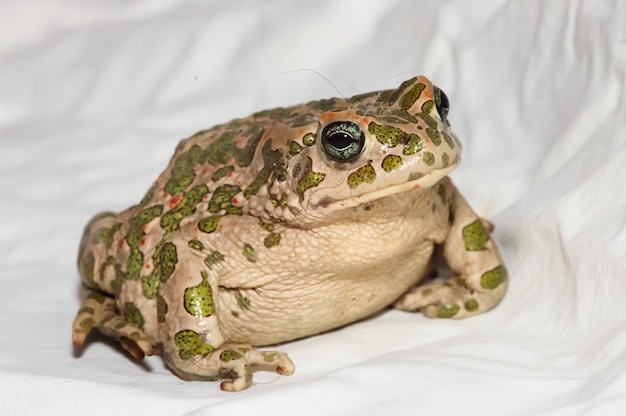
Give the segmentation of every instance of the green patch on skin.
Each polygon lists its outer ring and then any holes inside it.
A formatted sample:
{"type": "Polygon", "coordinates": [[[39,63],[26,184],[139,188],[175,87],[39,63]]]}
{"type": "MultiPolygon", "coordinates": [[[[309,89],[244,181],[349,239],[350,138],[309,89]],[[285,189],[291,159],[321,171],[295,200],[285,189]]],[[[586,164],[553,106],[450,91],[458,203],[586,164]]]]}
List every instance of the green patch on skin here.
{"type": "Polygon", "coordinates": [[[234,156],[237,150],[234,140],[237,134],[235,131],[230,131],[224,133],[212,142],[206,151],[207,161],[213,165],[222,164],[227,164],[234,156]]]}
{"type": "Polygon", "coordinates": [[[423,146],[423,142],[421,138],[416,134],[409,134],[403,151],[403,155],[412,155],[417,153],[422,150],[423,146]]]}
{"type": "Polygon", "coordinates": [[[84,229],[79,246],[78,258],[83,257],[84,251],[87,247],[90,240],[90,236],[91,232],[94,228],[94,225],[101,220],[105,218],[116,218],[118,214],[108,211],[104,211],[106,212],[101,212],[92,217],[84,229]]]}
{"type": "Polygon", "coordinates": [[[323,173],[314,172],[312,169],[312,159],[308,157],[302,176],[298,182],[297,187],[297,191],[300,196],[300,199],[302,199],[305,191],[311,188],[318,186],[325,178],[325,174],[323,173]]]}
{"type": "Polygon", "coordinates": [[[163,215],[160,222],[161,227],[165,230],[166,233],[170,233],[180,228],[180,222],[194,213],[198,204],[202,201],[204,196],[208,194],[208,187],[204,184],[196,186],[184,194],[178,204],[172,209],[163,215]]]}
{"type": "MultiPolygon", "coordinates": [[[[408,124],[410,123],[403,118],[400,118],[396,116],[390,115],[385,115],[383,116],[377,116],[378,119],[391,124],[408,124]]],[[[366,112],[361,111],[357,111],[357,114],[364,115],[368,112],[364,111],[366,112]]]]}
{"type": "Polygon", "coordinates": [[[294,141],[290,141],[288,144],[288,151],[291,156],[294,156],[298,154],[302,151],[302,146],[296,142],[294,141]]]}
{"type": "Polygon", "coordinates": [[[208,205],[208,211],[214,213],[220,212],[221,210],[225,210],[227,214],[241,215],[242,209],[233,205],[232,200],[237,194],[241,192],[241,188],[239,186],[230,184],[224,184],[215,190],[208,205]]]}
{"type": "Polygon", "coordinates": [[[114,264],[115,277],[112,282],[112,286],[115,296],[115,297],[119,297],[123,283],[127,280],[127,275],[121,270],[121,266],[118,264],[114,264]]]}
{"type": "Polygon", "coordinates": [[[433,100],[429,100],[423,103],[421,110],[422,108],[422,112],[427,114],[431,112],[435,105],[434,101],[433,100]]]}
{"type": "Polygon", "coordinates": [[[421,94],[426,87],[424,83],[419,83],[414,85],[411,89],[400,98],[399,104],[402,109],[407,110],[412,106],[413,106],[418,99],[421,94]]]}
{"type": "MultiPolygon", "coordinates": [[[[250,309],[251,303],[250,299],[242,294],[240,290],[236,288],[231,288],[223,286],[219,286],[219,292],[232,293],[235,298],[237,303],[240,308],[245,311],[250,309]]],[[[239,317],[239,313],[235,311],[236,312],[230,311],[233,316],[239,317]]]]}
{"type": "Polygon", "coordinates": [[[253,376],[253,372],[250,366],[246,364],[244,367],[244,381],[245,379],[246,383],[250,383],[252,380],[253,376]]]}
{"type": "Polygon", "coordinates": [[[199,285],[185,289],[184,296],[184,307],[187,312],[193,316],[205,318],[214,314],[215,312],[212,294],[212,290],[206,278],[206,273],[203,273],[203,280],[199,285]]]}
{"type": "Polygon", "coordinates": [[[159,282],[159,278],[156,273],[152,273],[152,274],[141,277],[142,291],[145,297],[149,299],[153,299],[156,295],[158,290],[159,282]]]}
{"type": "Polygon", "coordinates": [[[111,246],[113,241],[113,237],[116,232],[121,228],[122,223],[117,223],[110,227],[102,227],[97,230],[96,231],[93,236],[93,244],[104,243],[108,250],[111,246]]]}
{"type": "Polygon", "coordinates": [[[441,144],[441,137],[437,129],[430,127],[426,128],[426,130],[428,136],[435,145],[438,146],[441,144]]]}
{"type": "Polygon", "coordinates": [[[422,156],[422,160],[426,165],[431,166],[435,163],[435,157],[433,153],[429,152],[423,152],[422,156]]]}
{"type": "Polygon", "coordinates": [[[284,208],[288,206],[288,198],[287,194],[283,194],[278,202],[279,206],[284,208]]]}
{"type": "Polygon", "coordinates": [[[396,120],[392,122],[395,124],[407,124],[409,123],[414,124],[418,123],[418,119],[404,110],[395,110],[387,109],[385,113],[389,115],[385,118],[392,118],[396,120]]]}
{"type": "Polygon", "coordinates": [[[174,341],[176,346],[179,350],[179,355],[181,359],[186,360],[198,355],[204,356],[214,351],[214,347],[204,342],[197,333],[191,330],[182,330],[175,334],[174,341]]]}
{"type": "Polygon", "coordinates": [[[221,216],[212,216],[204,218],[198,222],[197,226],[199,230],[205,233],[212,233],[217,229],[221,216]]]}
{"type": "Polygon", "coordinates": [[[256,113],[253,116],[256,118],[266,117],[272,120],[281,120],[287,118],[291,113],[289,109],[282,107],[277,108],[268,110],[264,110],[256,113]]]}
{"type": "Polygon", "coordinates": [[[94,291],[90,291],[90,292],[86,297],[86,299],[94,300],[95,301],[102,305],[105,302],[106,298],[102,293],[94,291]]]}
{"type": "Polygon", "coordinates": [[[287,179],[287,174],[285,158],[281,150],[272,150],[272,140],[268,140],[263,146],[262,151],[262,155],[265,168],[269,169],[274,179],[279,181],[283,181],[287,179]]]}
{"type": "Polygon", "coordinates": [[[265,362],[272,363],[278,360],[280,356],[280,354],[276,352],[266,352],[268,353],[263,353],[263,359],[265,362]]]}
{"type": "Polygon", "coordinates": [[[312,133],[307,133],[303,138],[302,140],[304,145],[308,147],[313,146],[316,142],[316,135],[312,133]]]}
{"type": "Polygon", "coordinates": [[[403,162],[401,157],[396,155],[387,155],[383,160],[381,165],[383,169],[387,172],[391,172],[400,168],[403,166],[403,162]]]}
{"type": "Polygon", "coordinates": [[[235,360],[239,360],[243,358],[242,354],[232,350],[224,350],[220,355],[220,360],[223,362],[229,362],[235,360]]]}
{"type": "Polygon", "coordinates": [[[272,141],[268,140],[264,145],[262,151],[264,166],[254,180],[244,191],[244,197],[248,199],[251,195],[255,195],[264,184],[268,183],[272,180],[284,181],[287,177],[287,167],[283,153],[279,150],[272,150],[271,145],[272,141]]]}
{"type": "Polygon", "coordinates": [[[142,335],[139,331],[135,331],[129,334],[129,338],[132,340],[137,341],[142,337],[142,335]]]}
{"type": "Polygon", "coordinates": [[[165,242],[154,252],[153,258],[155,269],[158,275],[158,279],[162,282],[165,282],[173,273],[178,262],[176,245],[170,242],[165,242]]]}
{"type": "Polygon", "coordinates": [[[145,235],[143,227],[152,220],[162,215],[163,209],[163,205],[158,205],[147,208],[139,213],[129,221],[129,229],[126,236],[126,240],[130,248],[130,252],[126,268],[126,279],[135,280],[139,279],[139,274],[142,267],[144,258],[143,254],[139,249],[140,242],[145,235]]]}
{"type": "Polygon", "coordinates": [[[323,112],[329,111],[330,110],[336,107],[337,103],[337,99],[335,98],[332,98],[328,99],[324,99],[313,101],[306,103],[306,107],[323,112]]]}
{"type": "Polygon", "coordinates": [[[243,254],[246,259],[250,262],[255,263],[257,260],[257,255],[255,249],[250,244],[246,243],[243,246],[243,254]]]}
{"type": "Polygon", "coordinates": [[[305,126],[316,122],[317,118],[314,116],[310,114],[302,114],[304,115],[297,116],[291,123],[291,127],[295,127],[293,128],[305,126]]]}
{"type": "Polygon", "coordinates": [[[148,203],[152,201],[156,192],[156,184],[153,184],[149,189],[142,199],[139,204],[139,207],[143,207],[147,205],[148,203]]]}
{"type": "Polygon", "coordinates": [[[384,91],[380,94],[377,100],[378,103],[386,102],[388,103],[392,103],[396,102],[405,91],[408,88],[416,82],[416,78],[412,78],[403,82],[397,89],[384,91]]]}
{"type": "Polygon", "coordinates": [[[480,251],[486,249],[486,244],[490,238],[489,234],[481,220],[478,219],[466,226],[462,230],[462,238],[464,242],[466,250],[471,251],[480,251]]]}
{"type": "Polygon", "coordinates": [[[472,299],[467,300],[464,305],[465,309],[470,312],[473,312],[479,309],[479,304],[475,299],[471,298],[472,299]]]}
{"type": "Polygon", "coordinates": [[[347,183],[350,188],[354,188],[364,183],[368,183],[370,184],[374,182],[376,178],[376,173],[370,162],[366,165],[361,167],[355,171],[350,174],[347,179],[347,183]]]}
{"type": "Polygon", "coordinates": [[[175,161],[171,171],[171,175],[164,188],[165,191],[171,195],[175,195],[181,193],[187,187],[191,185],[195,177],[194,168],[204,162],[206,158],[205,152],[197,145],[193,145],[189,150],[179,155],[175,161]]]}
{"type": "Polygon", "coordinates": [[[127,326],[128,326],[128,322],[124,321],[121,321],[114,325],[114,329],[119,331],[127,326]]]}
{"type": "Polygon", "coordinates": [[[267,231],[272,232],[275,230],[275,225],[271,223],[264,222],[263,220],[259,219],[259,224],[261,227],[262,228],[267,231]]]}
{"type": "Polygon", "coordinates": [[[156,295],[157,311],[157,320],[159,323],[163,323],[166,321],[166,317],[168,310],[168,306],[166,302],[163,297],[159,294],[156,295]]]}
{"type": "Polygon", "coordinates": [[[276,246],[280,243],[281,235],[278,233],[269,233],[264,239],[264,245],[266,248],[270,248],[276,246]]]}
{"type": "Polygon", "coordinates": [[[95,311],[93,308],[89,307],[82,307],[78,310],[77,314],[85,314],[94,315],[95,311]]]}
{"type": "Polygon", "coordinates": [[[458,312],[460,308],[459,307],[456,303],[442,303],[439,307],[437,313],[437,317],[442,318],[450,318],[456,315],[458,312]]]}
{"type": "Polygon", "coordinates": [[[140,310],[136,306],[133,302],[126,302],[124,305],[123,314],[126,321],[130,322],[138,327],[143,330],[143,326],[145,321],[140,310]]]}
{"type": "Polygon", "coordinates": [[[371,98],[378,98],[380,92],[376,91],[371,91],[369,92],[355,95],[348,99],[349,102],[355,104],[355,105],[359,104],[363,101],[366,101],[371,98]]]}
{"type": "Polygon", "coordinates": [[[489,289],[495,289],[501,284],[508,278],[508,274],[506,268],[501,265],[493,269],[484,273],[481,277],[480,282],[482,288],[489,289]]]}
{"type": "Polygon", "coordinates": [[[138,249],[134,250],[131,247],[131,252],[128,259],[127,264],[127,269],[126,278],[130,280],[135,280],[139,279],[139,274],[144,262],[144,257],[142,252],[138,249]]]}
{"type": "Polygon", "coordinates": [[[105,261],[101,263],[100,270],[99,268],[100,279],[102,279],[103,278],[107,267],[109,267],[114,266],[116,262],[116,258],[113,256],[109,255],[105,261]]]}
{"type": "Polygon", "coordinates": [[[262,137],[264,130],[251,128],[248,136],[250,137],[243,149],[236,146],[235,137],[243,135],[238,131],[229,131],[222,134],[209,145],[206,151],[207,161],[212,164],[228,164],[234,158],[238,166],[243,167],[249,166],[253,158],[256,149],[262,137]]]}
{"type": "Polygon", "coordinates": [[[88,317],[80,321],[79,325],[83,331],[88,332],[95,326],[95,322],[93,318],[92,317],[88,317]]]}
{"type": "Polygon", "coordinates": [[[421,293],[423,297],[427,297],[431,295],[433,293],[433,289],[429,289],[431,288],[427,289],[423,289],[421,293]]]}
{"type": "Polygon", "coordinates": [[[204,250],[204,246],[202,242],[198,240],[194,239],[188,241],[188,246],[194,250],[199,251],[200,251],[204,250]]]}
{"type": "Polygon", "coordinates": [[[368,127],[369,133],[375,135],[378,141],[384,145],[388,147],[394,147],[396,146],[407,137],[407,133],[400,129],[396,127],[388,126],[383,126],[379,125],[374,122],[371,122],[368,127]]]}
{"type": "Polygon", "coordinates": [[[247,297],[243,295],[237,289],[237,303],[239,307],[243,310],[249,310],[251,303],[250,299],[247,297]]]}
{"type": "MultiPolygon", "coordinates": [[[[437,128],[438,124],[436,120],[429,114],[425,112],[424,113],[420,113],[419,116],[426,124],[428,126],[432,128],[437,128]]],[[[432,104],[432,101],[428,101],[431,102],[432,104]]]]}
{"type": "Polygon", "coordinates": [[[442,157],[442,163],[444,167],[450,166],[449,165],[450,161],[449,159],[449,155],[445,152],[444,152],[441,157],[442,157]]]}
{"type": "Polygon", "coordinates": [[[85,278],[87,282],[91,287],[96,286],[94,281],[95,267],[95,258],[93,252],[89,251],[83,260],[83,271],[85,278]]]}
{"type": "Polygon", "coordinates": [[[231,165],[227,165],[220,168],[216,170],[213,174],[211,178],[212,181],[216,182],[223,178],[227,176],[235,170],[235,167],[231,165]]]}
{"type": "Polygon", "coordinates": [[[445,132],[441,132],[442,136],[443,136],[444,140],[448,145],[451,149],[455,149],[455,145],[454,141],[450,135],[445,132]]]}
{"type": "Polygon", "coordinates": [[[256,195],[262,186],[268,182],[271,172],[267,167],[263,167],[257,176],[244,191],[244,198],[248,198],[253,195],[256,195]]]}
{"type": "Polygon", "coordinates": [[[223,261],[224,261],[225,257],[223,254],[218,251],[212,251],[204,260],[204,264],[210,269],[212,269],[214,265],[215,265],[223,261]]]}

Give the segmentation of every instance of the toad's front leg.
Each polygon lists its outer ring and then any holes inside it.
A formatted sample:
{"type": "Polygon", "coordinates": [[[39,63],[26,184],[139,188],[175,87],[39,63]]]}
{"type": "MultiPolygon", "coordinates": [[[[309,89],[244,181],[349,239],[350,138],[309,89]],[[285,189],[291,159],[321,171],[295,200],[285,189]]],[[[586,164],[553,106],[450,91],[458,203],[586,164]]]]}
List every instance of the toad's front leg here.
{"type": "Polygon", "coordinates": [[[169,238],[161,247],[162,252],[166,246],[170,258],[164,262],[170,265],[165,276],[162,272],[157,300],[158,310],[159,333],[163,344],[163,353],[165,361],[172,370],[183,379],[192,380],[208,380],[227,379],[220,384],[223,391],[239,391],[248,388],[252,381],[253,369],[275,371],[282,375],[293,374],[295,366],[285,353],[270,351],[258,351],[249,344],[236,342],[232,343],[225,339],[219,327],[217,316],[220,312],[218,293],[218,284],[219,274],[211,264],[215,262],[216,252],[207,250],[199,243],[190,243],[182,230],[169,238]]]}
{"type": "Polygon", "coordinates": [[[220,386],[222,390],[231,392],[244,390],[252,384],[253,371],[258,369],[274,371],[282,375],[289,375],[293,373],[295,368],[293,363],[286,354],[274,351],[259,351],[247,344],[222,344],[219,348],[215,348],[202,339],[201,335],[192,330],[183,330],[176,333],[173,346],[166,346],[164,356],[170,368],[182,378],[188,380],[212,380],[225,379],[220,386]]]}
{"type": "Polygon", "coordinates": [[[507,272],[495,244],[483,222],[475,213],[449,180],[444,182],[451,199],[452,223],[447,238],[443,245],[443,254],[450,268],[456,275],[443,281],[424,284],[411,289],[394,303],[395,308],[412,311],[419,310],[428,317],[453,318],[462,318],[488,311],[497,305],[505,294],[508,284],[507,272]]]}

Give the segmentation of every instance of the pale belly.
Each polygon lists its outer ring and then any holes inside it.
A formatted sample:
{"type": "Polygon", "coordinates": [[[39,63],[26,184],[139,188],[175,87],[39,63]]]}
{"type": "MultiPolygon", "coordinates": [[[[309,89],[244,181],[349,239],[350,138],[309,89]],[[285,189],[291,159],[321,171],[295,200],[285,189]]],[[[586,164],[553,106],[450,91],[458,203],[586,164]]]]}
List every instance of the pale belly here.
{"type": "Polygon", "coordinates": [[[445,241],[449,227],[449,211],[435,191],[429,189],[421,192],[409,192],[388,197],[354,209],[347,209],[336,214],[328,224],[316,224],[315,229],[285,229],[280,244],[270,257],[259,259],[254,268],[234,265],[220,279],[220,289],[216,308],[219,326],[225,339],[231,341],[248,342],[256,346],[268,345],[317,334],[367,317],[385,308],[430,274],[434,245],[445,241]]]}
{"type": "Polygon", "coordinates": [[[218,318],[220,328],[226,340],[241,342],[248,342],[255,346],[275,344],[324,332],[370,316],[388,306],[410,288],[420,282],[429,273],[433,242],[427,241],[412,247],[412,254],[409,259],[403,254],[394,259],[386,258],[384,262],[371,258],[361,267],[344,272],[329,273],[322,275],[300,271],[253,289],[244,289],[220,291],[218,318]]]}

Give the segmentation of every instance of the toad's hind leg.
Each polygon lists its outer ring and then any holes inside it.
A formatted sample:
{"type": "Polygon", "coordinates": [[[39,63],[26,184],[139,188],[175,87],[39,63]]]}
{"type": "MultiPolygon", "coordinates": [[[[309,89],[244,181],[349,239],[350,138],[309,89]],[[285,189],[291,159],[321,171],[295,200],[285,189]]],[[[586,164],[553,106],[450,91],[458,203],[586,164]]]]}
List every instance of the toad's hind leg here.
{"type": "Polygon", "coordinates": [[[166,274],[162,273],[157,298],[157,317],[159,324],[159,336],[163,344],[163,356],[168,366],[183,379],[192,380],[210,380],[225,379],[220,386],[225,391],[240,391],[250,386],[254,370],[271,370],[283,375],[293,374],[294,366],[286,354],[272,351],[266,352],[258,351],[242,340],[235,342],[226,339],[219,326],[218,316],[220,312],[219,297],[219,277],[229,270],[223,265],[224,258],[219,252],[211,250],[197,240],[197,227],[192,226],[182,228],[168,237],[161,247],[161,251],[169,253],[166,261],[170,266],[166,274]]]}
{"type": "Polygon", "coordinates": [[[104,334],[118,339],[122,345],[131,355],[137,359],[141,359],[146,355],[153,355],[153,347],[149,339],[139,327],[133,323],[129,322],[120,315],[116,307],[114,299],[95,290],[91,289],[85,288],[82,302],[72,326],[72,339],[74,347],[79,347],[83,345],[86,338],[89,333],[93,328],[97,328],[104,334]]]}
{"type": "Polygon", "coordinates": [[[419,310],[428,317],[453,318],[462,318],[488,311],[497,305],[505,294],[508,283],[507,272],[494,242],[488,231],[494,227],[480,219],[450,182],[446,182],[447,192],[451,196],[452,224],[443,246],[443,254],[449,266],[456,275],[441,282],[433,282],[412,288],[394,303],[395,308],[412,311],[419,310]]]}

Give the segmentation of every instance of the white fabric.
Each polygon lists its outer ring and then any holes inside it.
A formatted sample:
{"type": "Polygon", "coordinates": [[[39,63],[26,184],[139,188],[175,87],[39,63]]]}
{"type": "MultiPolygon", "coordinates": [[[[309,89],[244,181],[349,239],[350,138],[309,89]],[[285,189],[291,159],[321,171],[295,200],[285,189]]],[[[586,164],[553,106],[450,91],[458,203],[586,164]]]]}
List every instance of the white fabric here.
{"type": "Polygon", "coordinates": [[[228,414],[313,415],[476,414],[606,415],[626,412],[626,125],[625,85],[626,11],[622,2],[593,0],[307,1],[231,1],[135,0],[131,1],[0,0],[0,383],[0,415],[207,415],[228,414]],[[73,354],[69,328],[79,303],[79,279],[74,262],[83,225],[100,210],[120,210],[138,201],[166,164],[178,140],[217,123],[275,106],[393,87],[417,73],[427,75],[451,97],[450,120],[464,146],[464,162],[452,176],[473,207],[496,224],[496,236],[510,271],[511,287],[501,306],[486,315],[462,321],[428,320],[420,315],[391,310],[340,330],[279,346],[296,362],[296,373],[288,378],[259,372],[251,389],[237,394],[222,393],[217,382],[183,382],[166,369],[158,356],[133,364],[114,342],[95,336],[81,354],[73,354]]]}

